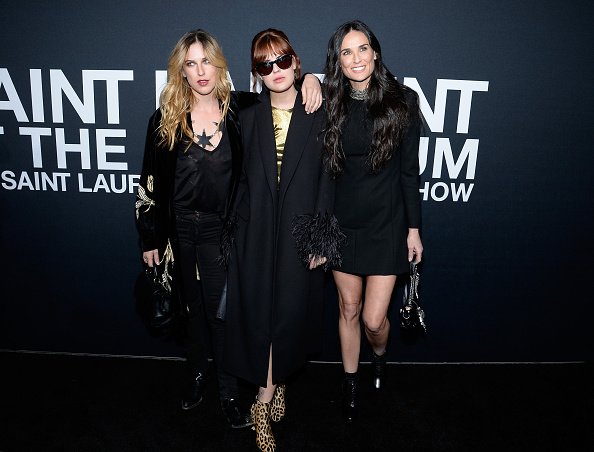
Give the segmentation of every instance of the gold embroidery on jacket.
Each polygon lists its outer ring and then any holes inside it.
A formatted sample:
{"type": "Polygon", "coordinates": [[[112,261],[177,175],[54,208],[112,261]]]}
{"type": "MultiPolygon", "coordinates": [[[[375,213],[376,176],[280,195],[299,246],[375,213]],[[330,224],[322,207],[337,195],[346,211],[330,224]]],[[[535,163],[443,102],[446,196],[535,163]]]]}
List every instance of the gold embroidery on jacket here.
{"type": "Polygon", "coordinates": [[[138,219],[140,214],[140,207],[146,206],[143,212],[144,213],[149,211],[151,207],[155,205],[155,202],[151,198],[147,196],[146,192],[142,186],[138,186],[137,199],[135,204],[136,212],[136,219],[138,219]]]}
{"type": "Polygon", "coordinates": [[[173,253],[170,241],[168,240],[167,244],[161,264],[163,265],[163,272],[161,276],[161,284],[169,291],[171,291],[171,284],[172,278],[171,271],[171,267],[174,261],[173,253]]]}

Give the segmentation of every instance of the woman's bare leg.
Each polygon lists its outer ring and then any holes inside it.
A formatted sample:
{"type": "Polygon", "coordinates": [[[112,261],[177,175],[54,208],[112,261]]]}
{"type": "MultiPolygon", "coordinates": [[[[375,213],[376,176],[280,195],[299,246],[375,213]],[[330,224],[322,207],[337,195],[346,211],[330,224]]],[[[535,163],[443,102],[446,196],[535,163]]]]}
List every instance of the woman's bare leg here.
{"type": "Polygon", "coordinates": [[[360,328],[360,317],[362,302],[363,277],[337,271],[333,271],[334,278],[338,293],[339,305],[340,312],[339,317],[339,333],[341,348],[342,359],[345,372],[350,373],[357,373],[360,351],[360,343],[361,339],[360,328]]]}
{"type": "Polygon", "coordinates": [[[365,328],[365,333],[375,355],[383,355],[386,349],[390,328],[390,324],[387,315],[388,309],[392,294],[396,281],[396,275],[369,275],[366,280],[365,301],[362,315],[365,328]]]}
{"type": "Polygon", "coordinates": [[[267,386],[264,388],[260,387],[258,391],[258,397],[257,395],[258,400],[264,403],[269,403],[272,399],[275,391],[276,385],[272,385],[272,347],[271,345],[269,357],[269,362],[267,382],[267,386]]]}

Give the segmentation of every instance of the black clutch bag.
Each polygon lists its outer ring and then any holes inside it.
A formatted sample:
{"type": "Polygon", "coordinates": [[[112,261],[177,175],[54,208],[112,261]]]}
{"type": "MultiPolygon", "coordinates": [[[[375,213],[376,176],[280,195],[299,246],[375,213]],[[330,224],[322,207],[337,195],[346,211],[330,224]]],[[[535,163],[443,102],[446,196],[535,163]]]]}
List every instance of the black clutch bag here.
{"type": "Polygon", "coordinates": [[[400,323],[402,331],[407,334],[412,336],[423,335],[427,334],[427,328],[425,322],[425,313],[420,304],[418,292],[419,275],[416,263],[410,263],[410,280],[406,285],[404,289],[403,300],[403,304],[400,310],[400,323]]]}

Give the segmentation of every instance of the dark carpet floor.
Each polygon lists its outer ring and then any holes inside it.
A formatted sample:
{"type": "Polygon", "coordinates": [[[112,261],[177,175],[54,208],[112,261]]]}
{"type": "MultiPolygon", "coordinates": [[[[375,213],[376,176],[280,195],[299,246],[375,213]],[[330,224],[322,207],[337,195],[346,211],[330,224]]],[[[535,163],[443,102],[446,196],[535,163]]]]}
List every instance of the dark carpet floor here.
{"type": "MultiPolygon", "coordinates": [[[[311,363],[287,384],[287,417],[273,428],[280,451],[566,451],[591,450],[593,431],[590,415],[593,405],[591,364],[480,364],[470,365],[438,364],[416,365],[394,364],[388,366],[389,387],[379,392],[370,390],[370,366],[362,365],[361,417],[356,425],[347,425],[341,420],[339,398],[340,365],[311,363]]],[[[183,361],[93,357],[2,352],[0,356],[0,451],[255,451],[254,434],[250,429],[233,430],[228,427],[219,407],[216,388],[212,379],[205,400],[199,407],[187,412],[180,410],[180,397],[185,376],[183,361]]]]}

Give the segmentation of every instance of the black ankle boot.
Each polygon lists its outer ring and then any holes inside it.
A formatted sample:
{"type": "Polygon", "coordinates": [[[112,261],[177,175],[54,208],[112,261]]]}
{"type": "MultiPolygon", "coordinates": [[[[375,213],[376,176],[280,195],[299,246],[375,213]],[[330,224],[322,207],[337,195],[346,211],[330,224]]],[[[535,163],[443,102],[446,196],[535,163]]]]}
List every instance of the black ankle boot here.
{"type": "Polygon", "coordinates": [[[343,398],[342,401],[343,415],[346,421],[346,422],[350,423],[354,421],[356,417],[357,413],[357,398],[358,382],[358,378],[356,375],[355,378],[345,378],[342,385],[342,394],[343,398]]]}
{"type": "Polygon", "coordinates": [[[372,352],[372,359],[373,381],[373,387],[378,390],[385,386],[385,366],[386,368],[385,352],[380,356],[375,354],[375,352],[372,352]]]}
{"type": "Polygon", "coordinates": [[[202,402],[204,393],[205,385],[205,378],[204,374],[199,372],[195,376],[188,386],[188,387],[182,398],[182,410],[189,410],[197,406],[202,402]]]}
{"type": "Polygon", "coordinates": [[[231,398],[222,400],[222,408],[223,412],[229,423],[232,428],[237,429],[247,427],[253,425],[253,422],[249,410],[242,410],[238,403],[237,403],[236,399],[231,398]]]}

